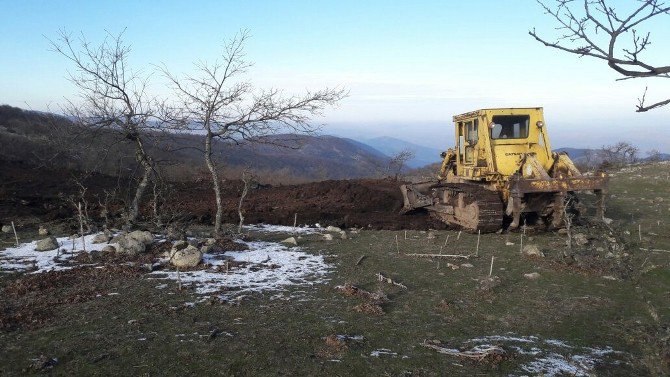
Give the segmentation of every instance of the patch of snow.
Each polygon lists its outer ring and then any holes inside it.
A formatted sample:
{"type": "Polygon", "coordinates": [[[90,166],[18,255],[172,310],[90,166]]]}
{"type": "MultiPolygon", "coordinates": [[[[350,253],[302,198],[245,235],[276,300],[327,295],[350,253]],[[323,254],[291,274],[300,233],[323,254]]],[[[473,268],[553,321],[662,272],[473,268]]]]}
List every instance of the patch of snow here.
{"type": "MultiPolygon", "coordinates": [[[[243,294],[254,292],[273,291],[281,291],[290,286],[298,286],[311,285],[325,281],[324,277],[332,267],[325,262],[323,256],[310,254],[302,251],[299,247],[289,248],[278,243],[256,241],[244,242],[250,249],[243,251],[229,251],[222,254],[203,254],[203,262],[212,266],[205,270],[185,271],[178,273],[183,285],[193,284],[197,294],[204,295],[218,294],[220,298],[227,299],[243,294]],[[236,262],[244,262],[244,264],[231,268],[226,273],[226,265],[231,259],[236,262]]],[[[177,280],[177,271],[156,271],[151,274],[158,278],[177,280]]]]}
{"type": "MultiPolygon", "coordinates": [[[[76,255],[72,253],[73,245],[73,240],[68,237],[57,238],[59,248],[49,251],[34,251],[38,241],[34,241],[0,251],[0,272],[12,272],[32,270],[37,273],[53,270],[63,270],[73,268],[63,264],[76,255]]],[[[100,243],[94,244],[92,241],[96,234],[84,236],[84,244],[87,252],[94,251],[101,251],[104,247],[109,245],[109,243],[100,243]]],[[[74,249],[77,251],[82,250],[82,239],[79,237],[74,240],[74,249]]]]}
{"type": "MultiPolygon", "coordinates": [[[[540,375],[549,377],[566,375],[577,376],[592,376],[596,366],[601,364],[612,365],[619,365],[623,361],[610,357],[616,354],[626,356],[624,352],[616,351],[609,346],[599,348],[574,346],[563,340],[551,339],[541,339],[536,336],[519,336],[512,333],[501,335],[495,335],[479,337],[465,341],[464,344],[475,344],[473,350],[489,347],[493,343],[503,346],[514,351],[522,361],[519,374],[524,375],[540,375]]],[[[457,349],[444,349],[448,352],[457,354],[461,351],[457,349]]]]}
{"type": "Polygon", "coordinates": [[[300,234],[315,234],[320,233],[324,230],[319,227],[310,227],[306,226],[302,227],[297,227],[277,225],[263,224],[257,224],[253,225],[243,226],[244,229],[254,231],[266,233],[277,233],[300,234]]]}
{"type": "Polygon", "coordinates": [[[390,350],[390,349],[381,348],[371,352],[370,355],[372,357],[377,357],[384,356],[397,357],[397,353],[390,350]]]}

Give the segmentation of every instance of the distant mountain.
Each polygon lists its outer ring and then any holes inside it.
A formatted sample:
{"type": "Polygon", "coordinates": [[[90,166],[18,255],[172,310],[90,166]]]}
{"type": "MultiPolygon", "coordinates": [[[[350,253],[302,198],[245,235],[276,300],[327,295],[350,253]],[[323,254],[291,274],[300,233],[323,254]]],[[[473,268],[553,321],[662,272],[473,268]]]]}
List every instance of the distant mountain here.
{"type": "Polygon", "coordinates": [[[375,149],[389,156],[393,156],[395,154],[404,150],[411,150],[416,156],[407,163],[410,168],[416,168],[437,162],[441,160],[440,156],[441,150],[416,144],[396,138],[384,136],[365,140],[363,142],[375,149]]]}

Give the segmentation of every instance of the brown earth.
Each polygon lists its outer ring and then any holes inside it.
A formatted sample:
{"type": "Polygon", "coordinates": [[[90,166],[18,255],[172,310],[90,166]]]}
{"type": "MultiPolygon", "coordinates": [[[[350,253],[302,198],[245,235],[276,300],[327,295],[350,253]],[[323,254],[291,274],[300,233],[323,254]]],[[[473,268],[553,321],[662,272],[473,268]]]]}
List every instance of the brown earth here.
{"type": "MultiPolygon", "coordinates": [[[[444,224],[431,218],[425,213],[402,215],[398,213],[403,204],[399,188],[400,182],[389,179],[379,180],[364,179],[360,180],[332,180],[295,185],[261,186],[250,191],[243,204],[245,224],[262,223],[292,226],[297,213],[297,224],[310,224],[333,225],[341,227],[362,227],[374,229],[445,229],[444,224]]],[[[74,216],[74,208],[63,198],[79,193],[71,178],[71,171],[37,168],[21,163],[0,161],[0,223],[4,224],[14,219],[32,218],[24,224],[63,219],[74,216]]],[[[215,212],[215,204],[213,192],[207,179],[202,181],[173,183],[173,192],[169,201],[171,211],[178,213],[183,220],[211,225],[215,212]]],[[[95,213],[98,198],[104,191],[119,186],[123,190],[128,187],[128,181],[97,173],[86,180],[87,194],[90,198],[91,212],[95,213]]],[[[235,223],[239,221],[237,210],[243,185],[240,181],[226,181],[223,186],[224,222],[235,223]]],[[[144,201],[149,202],[150,196],[148,192],[144,201]]]]}

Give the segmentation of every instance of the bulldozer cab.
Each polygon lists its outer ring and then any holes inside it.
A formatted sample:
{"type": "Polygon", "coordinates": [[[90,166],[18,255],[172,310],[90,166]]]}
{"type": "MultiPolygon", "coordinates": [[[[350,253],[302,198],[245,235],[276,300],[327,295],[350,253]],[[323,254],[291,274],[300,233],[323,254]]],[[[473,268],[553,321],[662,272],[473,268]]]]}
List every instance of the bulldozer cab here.
{"type": "Polygon", "coordinates": [[[456,175],[467,178],[482,180],[492,180],[497,179],[501,176],[508,176],[513,174],[518,170],[520,160],[527,155],[532,155],[546,171],[553,163],[551,151],[545,129],[542,108],[507,108],[505,109],[485,109],[454,116],[456,139],[456,175]]]}

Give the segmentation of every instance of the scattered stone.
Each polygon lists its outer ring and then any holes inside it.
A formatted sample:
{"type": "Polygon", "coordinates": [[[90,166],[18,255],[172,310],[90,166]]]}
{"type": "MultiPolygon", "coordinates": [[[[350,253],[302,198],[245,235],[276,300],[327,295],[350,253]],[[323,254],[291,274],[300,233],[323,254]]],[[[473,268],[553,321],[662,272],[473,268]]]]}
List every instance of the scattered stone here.
{"type": "Polygon", "coordinates": [[[427,235],[427,239],[433,239],[437,238],[434,232],[430,231],[429,231],[427,235]]]}
{"type": "Polygon", "coordinates": [[[182,249],[178,250],[171,256],[170,261],[172,265],[178,268],[192,268],[197,266],[200,262],[202,258],[202,252],[195,247],[191,245],[189,245],[182,249]]]}
{"type": "Polygon", "coordinates": [[[613,221],[613,219],[609,218],[605,218],[607,217],[603,218],[603,222],[608,225],[610,225],[613,221]]]}
{"type": "Polygon", "coordinates": [[[9,233],[13,232],[13,229],[11,225],[3,225],[1,229],[3,233],[9,233]]]}
{"type": "Polygon", "coordinates": [[[532,256],[543,257],[545,256],[543,252],[541,251],[540,250],[538,246],[534,244],[528,244],[523,247],[523,254],[528,256],[532,256]]]}
{"type": "Polygon", "coordinates": [[[612,276],[602,276],[603,279],[615,281],[618,280],[616,277],[612,276]]]}
{"type": "Polygon", "coordinates": [[[145,252],[146,248],[145,244],[134,238],[129,236],[118,238],[116,243],[113,243],[117,253],[129,255],[134,256],[145,252]]]}
{"type": "Polygon", "coordinates": [[[558,229],[557,233],[561,235],[566,235],[568,232],[567,228],[561,228],[559,229],[558,229]]]}
{"type": "Polygon", "coordinates": [[[282,243],[296,246],[298,244],[296,238],[294,237],[290,237],[281,241],[280,242],[282,243]]]}
{"type": "Polygon", "coordinates": [[[35,371],[44,372],[51,369],[59,363],[58,359],[54,357],[53,358],[47,357],[44,355],[40,355],[39,357],[31,360],[32,361],[28,369],[35,371]]]}
{"type": "Polygon", "coordinates": [[[324,229],[328,232],[331,232],[338,233],[342,231],[342,229],[338,227],[333,226],[329,226],[324,229]]]}
{"type": "Polygon", "coordinates": [[[40,226],[38,230],[38,235],[44,237],[49,235],[50,233],[47,229],[41,226],[40,226]]]}
{"type": "Polygon", "coordinates": [[[128,234],[126,238],[131,238],[136,240],[139,242],[143,243],[145,246],[150,244],[154,242],[154,237],[150,232],[146,231],[137,230],[128,234]]]}
{"type": "Polygon", "coordinates": [[[525,276],[523,277],[529,280],[536,280],[540,278],[540,274],[536,272],[531,272],[533,273],[526,273],[522,276],[525,276]]]}
{"type": "Polygon", "coordinates": [[[463,268],[472,268],[475,266],[469,263],[464,263],[460,265],[463,268]]]}
{"type": "Polygon", "coordinates": [[[111,238],[107,234],[103,233],[98,233],[100,234],[95,235],[92,240],[92,243],[96,244],[109,242],[111,238]]]}
{"type": "Polygon", "coordinates": [[[597,252],[601,253],[605,251],[606,250],[602,247],[597,247],[596,249],[596,253],[597,252]]]}
{"type": "Polygon", "coordinates": [[[345,231],[341,231],[340,234],[340,238],[344,240],[348,239],[347,233],[345,231]]]}
{"type": "Polygon", "coordinates": [[[605,258],[610,259],[615,257],[614,253],[610,252],[608,252],[605,256],[605,258]]]}
{"type": "Polygon", "coordinates": [[[333,239],[333,235],[331,234],[323,234],[323,236],[324,240],[328,241],[332,241],[333,239]]]}
{"type": "Polygon", "coordinates": [[[588,239],[585,234],[581,233],[578,233],[573,236],[573,241],[574,241],[576,245],[581,246],[585,245],[589,243],[588,239]]]}
{"type": "Polygon", "coordinates": [[[483,291],[488,291],[493,289],[501,284],[501,279],[497,276],[493,275],[495,276],[491,276],[480,279],[479,284],[479,289],[483,291]]]}
{"type": "Polygon", "coordinates": [[[217,240],[214,238],[207,238],[205,241],[205,245],[207,246],[211,246],[215,244],[216,244],[217,240]]]}
{"type": "Polygon", "coordinates": [[[51,236],[37,242],[35,249],[35,251],[48,251],[56,249],[59,247],[58,243],[55,237],[51,236]]]}
{"type": "Polygon", "coordinates": [[[515,245],[515,243],[508,241],[506,241],[505,245],[507,246],[511,246],[515,245]]]}
{"type": "Polygon", "coordinates": [[[115,247],[111,245],[106,245],[108,246],[103,247],[101,251],[101,252],[106,253],[116,253],[116,249],[115,247]]]}

